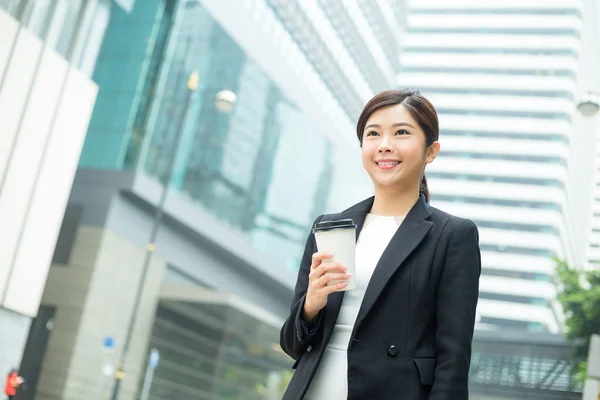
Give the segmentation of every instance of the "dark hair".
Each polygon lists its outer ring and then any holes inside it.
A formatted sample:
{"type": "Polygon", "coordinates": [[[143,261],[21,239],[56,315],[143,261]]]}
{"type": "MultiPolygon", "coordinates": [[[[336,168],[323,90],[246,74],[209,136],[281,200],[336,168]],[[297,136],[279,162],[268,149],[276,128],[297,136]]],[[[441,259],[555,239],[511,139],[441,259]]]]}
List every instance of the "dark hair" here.
{"type": "MultiPolygon", "coordinates": [[[[371,99],[365,106],[357,122],[357,135],[362,147],[363,134],[367,121],[372,114],[379,109],[400,104],[404,106],[415,120],[423,131],[426,139],[426,147],[431,146],[439,137],[439,123],[437,113],[431,102],[421,95],[419,91],[415,90],[390,90],[378,94],[371,99]]],[[[424,195],[427,202],[430,200],[430,196],[427,184],[427,180],[424,171],[423,173],[420,185],[419,192],[424,195]]]]}

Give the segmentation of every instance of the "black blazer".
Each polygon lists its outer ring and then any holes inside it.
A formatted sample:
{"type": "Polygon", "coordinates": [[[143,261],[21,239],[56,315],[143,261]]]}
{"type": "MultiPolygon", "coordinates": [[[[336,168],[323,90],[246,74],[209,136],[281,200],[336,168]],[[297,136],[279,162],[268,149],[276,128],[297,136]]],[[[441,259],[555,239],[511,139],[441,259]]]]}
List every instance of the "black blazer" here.
{"type": "MultiPolygon", "coordinates": [[[[411,400],[468,400],[468,377],[481,267],[477,228],[472,221],[456,217],[429,206],[421,197],[409,212],[382,255],[369,282],[348,346],[348,400],[378,399],[411,400]]],[[[330,294],[327,304],[310,327],[301,318],[307,287],[312,254],[317,251],[314,236],[310,234],[307,241],[298,276],[290,315],[281,329],[281,348],[295,360],[295,373],[284,396],[283,400],[299,400],[303,398],[314,376],[334,327],[343,297],[344,291],[330,294]]],[[[334,216],[333,219],[352,218],[357,225],[359,233],[374,201],[372,197],[334,216]]],[[[324,218],[320,216],[315,223],[324,218]]]]}

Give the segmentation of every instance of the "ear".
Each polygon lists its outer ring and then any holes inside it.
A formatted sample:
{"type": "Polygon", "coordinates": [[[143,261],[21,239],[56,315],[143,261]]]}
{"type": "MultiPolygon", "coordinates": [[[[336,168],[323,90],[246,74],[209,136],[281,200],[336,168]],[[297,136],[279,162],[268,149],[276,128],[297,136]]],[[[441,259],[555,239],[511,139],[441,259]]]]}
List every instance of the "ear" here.
{"type": "Polygon", "coordinates": [[[434,160],[437,156],[440,150],[440,143],[436,140],[432,145],[428,147],[426,154],[426,163],[430,163],[434,161],[434,160]]]}

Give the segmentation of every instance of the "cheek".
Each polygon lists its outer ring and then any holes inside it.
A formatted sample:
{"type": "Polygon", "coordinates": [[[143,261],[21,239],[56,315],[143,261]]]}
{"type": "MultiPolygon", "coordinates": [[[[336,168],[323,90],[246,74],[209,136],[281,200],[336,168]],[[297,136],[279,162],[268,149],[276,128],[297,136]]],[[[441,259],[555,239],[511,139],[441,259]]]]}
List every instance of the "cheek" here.
{"type": "Polygon", "coordinates": [[[373,151],[372,147],[374,147],[364,143],[361,149],[362,160],[365,165],[368,163],[372,162],[373,156],[373,151]]]}
{"type": "Polygon", "coordinates": [[[412,164],[422,164],[426,157],[426,152],[422,145],[421,145],[415,141],[408,141],[404,143],[401,150],[399,149],[403,156],[404,160],[412,164]]]}

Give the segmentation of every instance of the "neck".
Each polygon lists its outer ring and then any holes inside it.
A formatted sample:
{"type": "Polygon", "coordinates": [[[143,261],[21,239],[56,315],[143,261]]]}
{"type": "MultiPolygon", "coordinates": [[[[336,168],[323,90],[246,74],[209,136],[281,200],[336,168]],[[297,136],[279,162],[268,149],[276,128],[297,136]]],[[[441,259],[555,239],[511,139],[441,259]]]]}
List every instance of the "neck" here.
{"type": "Polygon", "coordinates": [[[401,188],[377,187],[375,189],[375,196],[373,205],[370,211],[373,214],[385,216],[406,216],[408,213],[419,199],[419,191],[412,188],[410,190],[401,188]]]}

